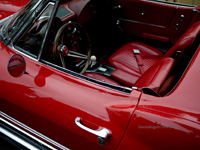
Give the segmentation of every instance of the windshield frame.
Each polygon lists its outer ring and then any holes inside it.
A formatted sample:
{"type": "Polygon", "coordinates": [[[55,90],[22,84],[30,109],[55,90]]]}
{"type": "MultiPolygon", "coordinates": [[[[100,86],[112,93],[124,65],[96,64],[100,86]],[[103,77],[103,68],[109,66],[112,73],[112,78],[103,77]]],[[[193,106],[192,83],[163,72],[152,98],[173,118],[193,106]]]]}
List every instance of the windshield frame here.
{"type": "Polygon", "coordinates": [[[6,24],[3,26],[2,30],[2,34],[4,41],[7,40],[8,40],[7,44],[15,35],[24,25],[27,19],[31,18],[29,17],[36,15],[33,13],[36,9],[41,3],[41,2],[45,0],[31,0],[22,10],[14,14],[12,19],[6,24]]]}

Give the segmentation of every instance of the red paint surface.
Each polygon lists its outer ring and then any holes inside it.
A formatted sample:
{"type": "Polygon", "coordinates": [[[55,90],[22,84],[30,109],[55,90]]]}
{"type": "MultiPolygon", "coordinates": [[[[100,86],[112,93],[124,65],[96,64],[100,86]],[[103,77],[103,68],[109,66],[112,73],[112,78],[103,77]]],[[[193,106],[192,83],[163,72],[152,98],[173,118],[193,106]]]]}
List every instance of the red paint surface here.
{"type": "Polygon", "coordinates": [[[1,9],[0,14],[0,19],[2,19],[9,16],[10,15],[11,15],[18,11],[26,5],[30,0],[2,0],[4,1],[0,1],[0,11],[1,9]]]}

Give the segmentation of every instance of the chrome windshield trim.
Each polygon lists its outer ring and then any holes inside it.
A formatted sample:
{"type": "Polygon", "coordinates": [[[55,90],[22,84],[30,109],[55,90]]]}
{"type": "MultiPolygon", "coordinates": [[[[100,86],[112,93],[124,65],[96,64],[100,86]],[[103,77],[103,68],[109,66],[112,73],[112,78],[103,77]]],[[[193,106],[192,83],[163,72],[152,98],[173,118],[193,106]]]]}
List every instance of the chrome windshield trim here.
{"type": "MultiPolygon", "coordinates": [[[[59,148],[59,149],[70,150],[70,149],[49,138],[33,129],[18,121],[10,116],[6,114],[1,111],[0,112],[0,121],[4,123],[9,126],[10,126],[21,133],[22,133],[30,138],[47,147],[50,149],[55,150],[59,148]],[[50,143],[56,147],[57,148],[55,148],[48,144],[49,142],[50,143]],[[43,139],[45,141],[40,140],[39,138],[43,139]],[[29,134],[32,133],[33,135],[29,134]],[[46,143],[47,141],[48,143],[46,143]],[[28,133],[29,132],[31,133],[28,133]],[[36,136],[33,136],[34,135],[36,136]]],[[[9,133],[2,129],[2,126],[0,129],[0,132],[4,132],[6,134],[11,136],[11,138],[13,138],[18,139],[12,135],[14,134],[9,134],[9,133]]]]}
{"type": "MultiPolygon", "coordinates": [[[[4,38],[9,39],[10,39],[15,36],[15,35],[17,31],[16,31],[13,33],[8,30],[12,30],[11,29],[13,30],[13,25],[15,29],[17,27],[19,28],[16,30],[21,30],[20,27],[21,29],[23,25],[24,26],[25,23],[20,25],[21,24],[16,24],[16,22],[19,22],[20,17],[23,16],[22,18],[24,18],[28,16],[29,17],[33,14],[35,9],[40,5],[43,0],[38,0],[34,5],[33,7],[29,9],[27,6],[28,6],[33,2],[31,1],[25,6],[24,6],[22,10],[20,10],[16,17],[10,22],[7,24],[3,30],[2,35],[3,33],[4,38]],[[29,12],[27,13],[29,14],[25,14],[21,15],[22,12],[26,12],[28,10],[25,10],[27,7],[29,12]]],[[[28,20],[28,18],[25,19],[28,20]]],[[[21,23],[21,20],[20,21],[21,23]]]]}

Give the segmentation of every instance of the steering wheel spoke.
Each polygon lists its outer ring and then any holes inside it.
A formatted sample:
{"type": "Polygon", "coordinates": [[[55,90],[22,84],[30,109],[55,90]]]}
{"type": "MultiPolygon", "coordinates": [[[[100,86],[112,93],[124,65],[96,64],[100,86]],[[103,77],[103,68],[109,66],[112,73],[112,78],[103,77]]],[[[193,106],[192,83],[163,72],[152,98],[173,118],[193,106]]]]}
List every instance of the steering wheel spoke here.
{"type": "Polygon", "coordinates": [[[88,59],[88,56],[84,54],[79,53],[74,51],[69,50],[69,52],[67,56],[69,56],[82,59],[88,59]]]}

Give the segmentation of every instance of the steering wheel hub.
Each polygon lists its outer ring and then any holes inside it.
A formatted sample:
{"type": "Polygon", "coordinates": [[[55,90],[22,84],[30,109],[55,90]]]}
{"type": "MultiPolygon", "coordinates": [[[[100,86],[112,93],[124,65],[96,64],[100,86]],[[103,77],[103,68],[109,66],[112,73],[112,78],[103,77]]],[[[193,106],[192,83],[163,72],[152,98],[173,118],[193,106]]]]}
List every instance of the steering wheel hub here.
{"type": "Polygon", "coordinates": [[[57,51],[61,52],[61,55],[64,56],[68,56],[69,52],[69,51],[66,45],[62,45],[61,47],[59,44],[58,48],[59,50],[57,51]]]}

